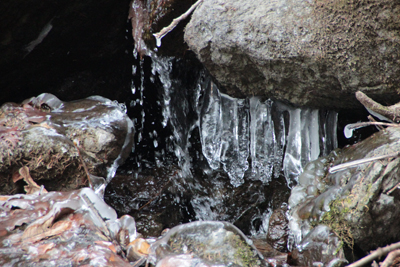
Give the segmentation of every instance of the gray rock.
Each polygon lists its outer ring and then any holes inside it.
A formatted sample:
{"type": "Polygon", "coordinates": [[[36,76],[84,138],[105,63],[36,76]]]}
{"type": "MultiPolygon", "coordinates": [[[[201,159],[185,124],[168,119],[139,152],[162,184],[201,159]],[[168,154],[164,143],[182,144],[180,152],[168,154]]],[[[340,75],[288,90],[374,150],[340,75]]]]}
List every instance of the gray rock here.
{"type": "Polygon", "coordinates": [[[306,105],[318,107],[343,108],[354,108],[355,103],[354,92],[358,90],[367,91],[374,98],[380,101],[396,96],[396,86],[400,81],[400,29],[400,5],[398,1],[378,0],[356,3],[349,1],[299,1],[265,1],[206,0],[196,9],[185,31],[185,40],[214,77],[225,89],[228,94],[238,96],[260,95],[290,102],[297,105],[306,105]]]}

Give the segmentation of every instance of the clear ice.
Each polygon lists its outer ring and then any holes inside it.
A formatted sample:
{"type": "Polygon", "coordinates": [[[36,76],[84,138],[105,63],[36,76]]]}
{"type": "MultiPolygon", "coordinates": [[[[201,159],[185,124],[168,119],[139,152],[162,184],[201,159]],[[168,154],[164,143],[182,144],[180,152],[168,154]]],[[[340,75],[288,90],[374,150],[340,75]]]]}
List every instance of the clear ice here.
{"type": "Polygon", "coordinates": [[[323,111],[307,108],[295,108],[276,101],[269,100],[263,101],[257,97],[252,97],[248,99],[236,99],[220,93],[215,85],[211,83],[209,92],[205,93],[203,107],[200,114],[200,129],[202,148],[203,153],[212,169],[218,169],[220,164],[230,177],[232,186],[240,186],[244,182],[243,177],[249,166],[248,162],[251,161],[251,178],[267,183],[282,170],[290,187],[297,182],[297,177],[301,174],[306,163],[328,153],[337,146],[336,129],[337,113],[332,111],[323,111]]]}
{"type": "Polygon", "coordinates": [[[186,94],[191,88],[178,88],[181,84],[170,77],[173,67],[172,58],[163,58],[153,55],[152,71],[154,76],[157,73],[164,86],[163,103],[164,126],[170,123],[173,133],[176,146],[175,153],[179,160],[183,169],[190,173],[190,158],[188,154],[189,139],[194,128],[199,127],[202,152],[212,170],[221,168],[229,175],[232,186],[238,187],[243,184],[245,173],[250,179],[259,180],[266,184],[271,181],[272,177],[278,177],[282,170],[285,176],[289,187],[294,186],[306,163],[319,157],[327,154],[337,146],[336,128],[337,124],[337,113],[333,111],[326,111],[308,108],[295,108],[277,101],[263,100],[257,96],[244,99],[237,99],[221,93],[213,82],[207,80],[203,74],[193,95],[186,94]],[[191,111],[196,113],[196,120],[187,119],[191,111]]]}

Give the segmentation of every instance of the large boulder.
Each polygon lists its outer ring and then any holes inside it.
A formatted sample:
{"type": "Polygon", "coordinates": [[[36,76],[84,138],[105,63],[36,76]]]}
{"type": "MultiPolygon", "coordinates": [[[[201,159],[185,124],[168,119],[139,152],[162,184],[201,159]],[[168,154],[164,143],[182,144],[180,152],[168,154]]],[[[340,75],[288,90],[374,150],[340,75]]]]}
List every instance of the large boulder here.
{"type": "Polygon", "coordinates": [[[235,96],[261,95],[287,101],[297,105],[306,105],[318,107],[343,108],[353,108],[357,104],[353,94],[357,90],[368,91],[369,95],[378,101],[387,100],[397,94],[397,85],[400,81],[400,5],[399,1],[379,0],[358,2],[333,0],[325,1],[320,0],[314,1],[269,1],[205,0],[195,11],[185,31],[185,41],[215,78],[225,89],[228,94],[235,96]]]}

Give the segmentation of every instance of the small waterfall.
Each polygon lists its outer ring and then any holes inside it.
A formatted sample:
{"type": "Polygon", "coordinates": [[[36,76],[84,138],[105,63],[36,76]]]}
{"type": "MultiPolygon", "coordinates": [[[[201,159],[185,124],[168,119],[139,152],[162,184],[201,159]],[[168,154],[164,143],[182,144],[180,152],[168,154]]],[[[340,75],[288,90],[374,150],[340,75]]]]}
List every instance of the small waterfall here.
{"type": "Polygon", "coordinates": [[[195,220],[224,220],[235,224],[248,234],[265,236],[272,211],[284,205],[289,196],[289,189],[297,183],[297,178],[307,162],[327,154],[337,146],[336,137],[337,112],[293,107],[277,101],[255,97],[236,99],[221,92],[205,69],[192,58],[179,59],[172,57],[163,57],[150,52],[143,59],[136,58],[136,67],[133,67],[132,100],[128,111],[135,124],[136,131],[135,142],[135,152],[126,165],[128,168],[125,173],[139,180],[142,172],[165,168],[180,169],[172,176],[159,179],[172,179],[157,190],[165,191],[171,198],[171,206],[180,208],[183,218],[173,224],[195,220]]]}

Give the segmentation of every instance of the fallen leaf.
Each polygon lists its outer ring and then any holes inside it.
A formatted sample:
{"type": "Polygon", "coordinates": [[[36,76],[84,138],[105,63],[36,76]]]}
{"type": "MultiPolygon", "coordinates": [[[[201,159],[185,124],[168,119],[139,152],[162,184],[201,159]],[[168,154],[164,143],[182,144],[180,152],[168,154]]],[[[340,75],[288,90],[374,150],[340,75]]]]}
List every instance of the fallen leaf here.
{"type": "Polygon", "coordinates": [[[30,169],[26,166],[24,166],[20,168],[18,173],[14,173],[12,178],[14,183],[15,183],[21,179],[23,178],[24,180],[28,185],[24,187],[24,191],[25,190],[27,194],[33,194],[37,192],[45,193],[49,192],[43,187],[38,186],[36,182],[34,181],[30,175],[29,170],[30,169]]]}
{"type": "MultiPolygon", "coordinates": [[[[72,224],[71,221],[59,221],[52,226],[52,227],[45,231],[43,231],[43,228],[37,227],[33,227],[27,235],[28,237],[25,236],[25,231],[22,239],[26,242],[30,242],[34,243],[47,238],[58,235],[62,233],[71,228],[72,224]]],[[[29,226],[28,228],[24,231],[28,230],[29,226]]]]}

